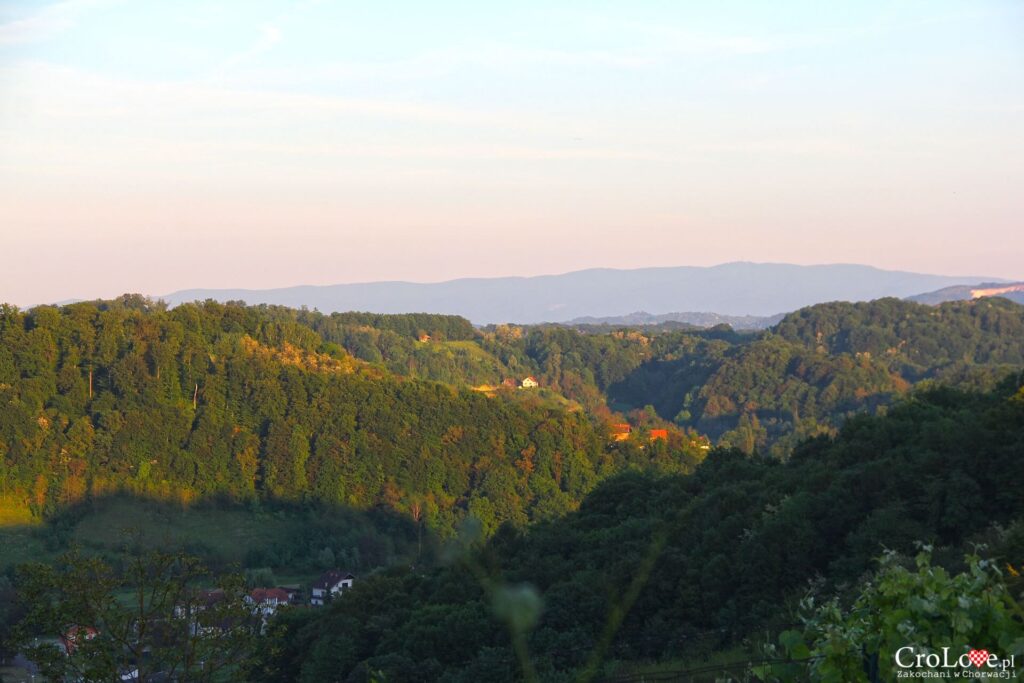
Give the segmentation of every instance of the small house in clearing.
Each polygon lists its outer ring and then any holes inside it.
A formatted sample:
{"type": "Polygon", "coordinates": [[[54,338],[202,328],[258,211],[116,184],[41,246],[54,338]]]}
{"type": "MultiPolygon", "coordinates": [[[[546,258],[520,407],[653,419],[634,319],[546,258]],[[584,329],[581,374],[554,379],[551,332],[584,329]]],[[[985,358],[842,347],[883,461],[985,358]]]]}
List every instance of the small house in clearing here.
{"type": "Polygon", "coordinates": [[[532,376],[528,376],[521,381],[521,387],[527,389],[531,388],[535,388],[539,386],[539,382],[532,376]]]}
{"type": "Polygon", "coordinates": [[[652,429],[650,431],[649,438],[651,442],[658,440],[668,441],[668,433],[667,429],[652,429]]]}
{"type": "Polygon", "coordinates": [[[336,569],[324,573],[312,586],[310,603],[315,606],[323,606],[334,596],[351,588],[354,582],[354,575],[350,572],[336,569]]]}
{"type": "Polygon", "coordinates": [[[611,425],[611,434],[612,440],[618,442],[627,440],[631,433],[631,425],[627,423],[616,423],[611,425]]]}

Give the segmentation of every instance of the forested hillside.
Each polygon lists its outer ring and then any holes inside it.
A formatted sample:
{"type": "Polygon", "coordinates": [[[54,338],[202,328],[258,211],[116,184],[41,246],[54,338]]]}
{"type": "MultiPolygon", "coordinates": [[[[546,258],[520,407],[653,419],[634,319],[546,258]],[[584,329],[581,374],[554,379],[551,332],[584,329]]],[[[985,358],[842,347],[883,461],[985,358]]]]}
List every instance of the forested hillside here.
{"type": "Polygon", "coordinates": [[[835,431],[849,415],[880,410],[922,381],[985,389],[1010,370],[1024,366],[1024,307],[997,298],[932,307],[889,299],[860,304],[825,304],[794,313],[762,335],[740,335],[725,327],[697,331],[498,326],[479,331],[462,318],[433,315],[322,314],[312,311],[208,302],[172,308],[130,295],[119,300],[0,312],[0,493],[5,506],[25,505],[38,516],[95,495],[121,491],[186,502],[198,499],[313,501],[364,509],[380,505],[417,516],[444,534],[469,510],[492,528],[506,519],[521,523],[565,513],[603,477],[631,466],[685,471],[703,456],[701,433],[724,445],[786,457],[799,438],[835,431]],[[609,424],[629,420],[634,435],[622,442],[610,438],[609,424]],[[531,374],[541,389],[519,392],[501,386],[531,374]],[[669,439],[648,443],[647,429],[668,429],[669,439]]]}
{"type": "MultiPolygon", "coordinates": [[[[884,548],[913,554],[916,541],[932,543],[937,560],[953,568],[974,542],[988,542],[987,552],[1012,568],[1024,564],[1024,481],[1018,476],[1024,456],[1024,379],[1019,374],[988,395],[941,389],[927,392],[879,417],[863,416],[848,422],[835,439],[819,438],[802,443],[787,463],[724,450],[712,453],[693,475],[661,477],[632,472],[610,479],[587,496],[577,513],[521,531],[508,527],[451,566],[430,572],[395,570],[366,581],[326,612],[289,614],[276,624],[273,644],[251,674],[260,681],[369,680],[371,673],[387,680],[514,681],[531,666],[542,680],[574,680],[612,632],[603,660],[620,663],[698,657],[780,629],[795,619],[796,601],[808,591],[823,598],[854,584],[869,572],[884,548]],[[516,657],[516,632],[524,634],[519,653],[528,650],[528,658],[516,657]]],[[[1009,625],[1008,638],[1024,636],[1020,617],[1009,625]]]]}
{"type": "Polygon", "coordinates": [[[6,563],[52,557],[72,543],[117,560],[124,522],[147,528],[147,547],[177,545],[220,567],[238,564],[256,578],[281,574],[300,579],[343,562],[371,576],[328,613],[284,616],[252,679],[321,681],[329,670],[361,682],[376,670],[392,680],[515,680],[520,669],[502,621],[541,619],[519,646],[554,681],[586,665],[608,632],[609,606],[630,607],[605,656],[626,662],[677,657],[735,646],[756,629],[776,626],[812,579],[827,591],[858,582],[884,547],[907,551],[918,539],[937,543],[943,561],[977,538],[1022,555],[1020,461],[1024,446],[1024,307],[997,299],[930,307],[892,300],[819,306],[792,314],[763,334],[738,334],[726,326],[700,330],[501,325],[481,330],[454,316],[344,314],[209,302],[169,307],[134,295],[115,300],[0,311],[0,511],[6,563]],[[453,545],[465,551],[456,565],[431,570],[453,545]],[[530,375],[540,387],[516,387],[530,375]]]}
{"type": "Polygon", "coordinates": [[[986,390],[1007,373],[1024,365],[1024,307],[1003,299],[956,302],[934,307],[893,299],[882,299],[871,302],[824,304],[797,311],[763,334],[738,334],[724,326],[704,330],[680,329],[672,324],[634,329],[603,326],[491,326],[474,336],[454,323],[458,340],[441,322],[421,323],[416,333],[399,334],[381,326],[354,325],[344,314],[301,313],[298,318],[357,357],[384,364],[391,372],[455,383],[494,384],[506,377],[537,376],[543,386],[579,403],[595,416],[608,417],[613,410],[627,413],[631,421],[643,423],[651,417],[711,436],[713,440],[751,452],[758,450],[784,457],[801,437],[834,432],[847,417],[863,411],[875,412],[907,393],[918,383],[929,382],[986,390]],[[416,339],[429,329],[439,330],[427,344],[416,339]]]}
{"type": "Polygon", "coordinates": [[[135,296],[116,301],[36,308],[26,314],[6,306],[0,313],[0,492],[5,507],[25,506],[40,517],[88,499],[118,493],[189,503],[201,500],[311,502],[362,509],[379,506],[410,515],[444,535],[469,511],[490,529],[505,521],[523,523],[560,515],[574,508],[599,479],[630,465],[685,471],[702,453],[683,439],[661,440],[645,449],[635,442],[611,443],[602,424],[535,393],[511,391],[489,396],[460,386],[393,376],[386,368],[361,361],[313,330],[344,340],[343,325],[369,330],[381,340],[393,334],[409,340],[424,328],[439,339],[475,335],[461,320],[428,316],[378,319],[366,316],[338,316],[309,325],[301,312],[210,303],[166,308],[135,296]]]}
{"type": "Polygon", "coordinates": [[[773,330],[777,335],[821,353],[832,354],[849,354],[877,359],[912,382],[927,377],[944,377],[977,366],[1021,365],[1023,353],[1020,341],[1024,334],[1024,318],[1021,306],[1001,297],[973,301],[951,302],[933,307],[895,299],[881,299],[873,302],[824,304],[798,311],[785,317],[773,330]]]}

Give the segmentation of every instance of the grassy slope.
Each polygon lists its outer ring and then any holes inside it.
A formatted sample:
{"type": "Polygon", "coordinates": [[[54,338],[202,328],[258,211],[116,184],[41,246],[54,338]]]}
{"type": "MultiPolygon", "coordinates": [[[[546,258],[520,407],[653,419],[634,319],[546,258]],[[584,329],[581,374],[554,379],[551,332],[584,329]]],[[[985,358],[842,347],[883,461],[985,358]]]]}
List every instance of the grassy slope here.
{"type": "Polygon", "coordinates": [[[119,499],[108,501],[86,516],[75,527],[71,538],[80,544],[106,550],[116,550],[124,545],[125,539],[137,533],[143,546],[154,548],[173,546],[201,546],[207,548],[218,560],[242,563],[249,548],[282,543],[294,530],[299,521],[286,515],[236,509],[232,510],[210,509],[185,509],[166,507],[119,499]]]}
{"type": "MultiPolygon", "coordinates": [[[[284,539],[294,530],[297,520],[239,510],[174,510],[143,502],[127,500],[111,500],[86,513],[72,525],[67,541],[94,551],[116,552],[123,548],[132,535],[137,535],[142,545],[149,548],[192,547],[202,548],[218,561],[228,563],[241,563],[250,547],[271,545],[284,539]]],[[[51,529],[37,523],[0,525],[0,543],[4,548],[0,561],[0,571],[24,562],[50,559],[61,552],[53,541],[47,543],[51,529]]]]}
{"type": "MultiPolygon", "coordinates": [[[[199,507],[188,509],[141,500],[114,498],[91,505],[72,518],[60,521],[61,531],[35,521],[23,509],[18,518],[25,523],[0,525],[0,573],[25,562],[52,560],[72,544],[78,544],[84,551],[118,555],[133,538],[143,547],[151,549],[169,549],[182,548],[220,566],[244,566],[247,554],[252,550],[265,550],[282,547],[301,532],[309,519],[301,512],[278,510],[253,510],[241,507],[228,509],[199,507]]],[[[310,579],[308,567],[273,567],[282,582],[303,583],[310,579]]],[[[340,531],[347,527],[346,517],[340,516],[332,520],[329,512],[323,518],[340,531]]],[[[15,512],[6,512],[8,520],[15,517],[15,512]]]]}
{"type": "Polygon", "coordinates": [[[11,566],[39,558],[41,553],[45,553],[45,546],[37,531],[41,524],[21,502],[0,498],[0,556],[0,572],[11,566]]]}

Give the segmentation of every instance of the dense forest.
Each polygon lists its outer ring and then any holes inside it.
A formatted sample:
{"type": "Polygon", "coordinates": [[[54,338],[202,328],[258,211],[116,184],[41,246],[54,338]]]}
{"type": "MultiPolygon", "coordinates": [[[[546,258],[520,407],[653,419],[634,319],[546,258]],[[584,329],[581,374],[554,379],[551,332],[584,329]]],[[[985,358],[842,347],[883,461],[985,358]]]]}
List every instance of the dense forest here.
{"type": "Polygon", "coordinates": [[[298,313],[299,319],[360,359],[383,364],[393,373],[462,384],[496,384],[504,378],[533,374],[544,386],[582,405],[590,414],[603,418],[616,410],[639,422],[650,416],[684,430],[693,430],[746,452],[765,451],[784,458],[801,438],[834,431],[853,413],[878,411],[924,381],[987,391],[1008,372],[1024,364],[1024,307],[1001,298],[949,303],[934,307],[895,299],[881,299],[873,302],[821,304],[790,314],[768,332],[739,334],[724,326],[701,330],[668,325],[633,329],[602,326],[491,326],[473,337],[467,323],[457,318],[423,318],[416,331],[383,321],[404,316],[365,316],[361,319],[345,314],[298,313]],[[418,335],[433,332],[431,344],[418,342],[418,335]]]}
{"type": "Polygon", "coordinates": [[[26,314],[8,306],[0,310],[0,435],[0,497],[7,506],[25,505],[40,517],[91,498],[124,493],[185,504],[203,500],[305,502],[362,509],[381,507],[408,514],[444,536],[469,511],[490,531],[506,520],[519,524],[558,516],[574,508],[599,479],[628,467],[688,470],[704,453],[689,440],[675,437],[650,444],[610,441],[605,425],[563,401],[546,400],[541,393],[506,391],[487,395],[464,386],[395,376],[387,368],[358,359],[329,338],[345,339],[345,326],[375,322],[374,334],[412,339],[426,330],[440,339],[474,334],[462,320],[435,316],[390,317],[336,316],[309,325],[303,312],[211,303],[178,306],[172,310],[134,296],[117,301],[36,308],[26,314]]]}
{"type": "Polygon", "coordinates": [[[251,680],[516,680],[534,672],[543,680],[567,680],[639,661],[679,661],[737,647],[750,651],[752,634],[786,629],[804,595],[842,596],[861,585],[883,550],[908,554],[920,540],[932,544],[936,565],[953,568],[976,540],[1011,567],[1024,561],[1024,487],[1016,473],[1024,447],[1024,306],[997,299],[928,306],[888,299],[862,304],[824,304],[790,314],[769,331],[742,334],[726,328],[493,325],[482,330],[455,316],[344,314],[206,301],[176,307],[128,294],[121,299],[32,308],[0,307],[0,586],[0,642],[17,612],[15,563],[52,559],[71,546],[104,558],[113,573],[130,566],[133,550],[179,546],[216,572],[239,567],[251,585],[274,585],[279,574],[299,583],[341,564],[361,572],[357,588],[328,610],[284,612],[245,675],[251,680]]]}
{"type": "Polygon", "coordinates": [[[706,330],[650,330],[498,326],[479,331],[459,317],[435,315],[320,314],[314,311],[210,302],[168,307],[134,295],[119,300],[0,312],[0,500],[4,506],[24,505],[39,517],[98,494],[128,492],[164,500],[311,501],[363,509],[379,506],[412,515],[446,535],[469,510],[492,530],[505,520],[520,523],[555,517],[571,510],[600,479],[628,467],[687,472],[705,453],[703,435],[724,446],[786,457],[801,438],[834,432],[846,417],[861,412],[878,412],[919,384],[933,382],[984,390],[1024,361],[1024,307],[1002,299],[928,306],[888,299],[859,304],[826,304],[795,312],[764,334],[740,335],[723,326],[706,330]],[[535,391],[512,391],[501,383],[536,375],[542,387],[535,391]],[[629,421],[634,434],[623,442],[611,438],[609,425],[629,421]],[[665,429],[668,437],[648,444],[649,429],[665,429]]]}
{"type": "MultiPolygon", "coordinates": [[[[601,654],[603,671],[631,661],[694,657],[786,628],[795,618],[797,601],[809,592],[822,598],[848,589],[869,574],[882,550],[914,554],[916,540],[930,543],[936,561],[955,569],[977,541],[1014,574],[1024,561],[1024,481],[1018,476],[1024,451],[1024,377],[1018,375],[987,395],[936,388],[894,408],[885,416],[862,416],[848,422],[835,438],[820,437],[802,443],[787,462],[746,456],[734,450],[716,450],[691,476],[626,473],[607,480],[589,494],[577,512],[521,531],[506,525],[486,544],[472,544],[454,564],[431,571],[395,569],[369,579],[325,612],[285,614],[274,626],[274,646],[266,649],[250,676],[263,681],[382,680],[514,681],[531,672],[544,680],[573,680],[601,654]],[[516,656],[517,626],[529,658],[516,656]]],[[[1004,636],[1024,647],[1024,614],[1003,621],[1004,636]]],[[[861,673],[833,680],[861,680],[861,673]]]]}

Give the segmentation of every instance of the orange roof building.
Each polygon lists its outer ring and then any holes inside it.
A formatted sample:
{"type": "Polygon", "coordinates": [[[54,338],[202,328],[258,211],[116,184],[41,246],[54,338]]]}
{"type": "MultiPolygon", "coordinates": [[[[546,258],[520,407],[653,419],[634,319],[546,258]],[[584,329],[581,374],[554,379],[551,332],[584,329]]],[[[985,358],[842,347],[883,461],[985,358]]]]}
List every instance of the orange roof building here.
{"type": "Polygon", "coordinates": [[[611,425],[611,433],[613,441],[624,441],[631,435],[631,425],[627,423],[615,423],[611,425]]]}

